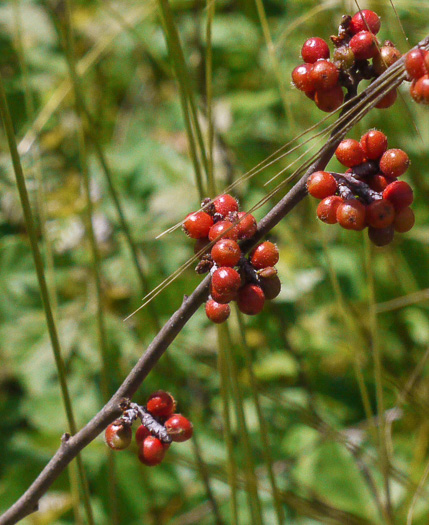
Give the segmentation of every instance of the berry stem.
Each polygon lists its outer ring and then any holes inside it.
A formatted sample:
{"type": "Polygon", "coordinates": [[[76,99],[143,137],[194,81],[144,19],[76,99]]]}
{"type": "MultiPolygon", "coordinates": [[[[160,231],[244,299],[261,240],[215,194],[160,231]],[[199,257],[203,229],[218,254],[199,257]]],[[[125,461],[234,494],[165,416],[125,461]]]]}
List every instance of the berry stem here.
{"type": "Polygon", "coordinates": [[[339,185],[339,189],[342,197],[345,199],[352,198],[356,195],[360,196],[368,205],[375,200],[378,200],[382,198],[380,194],[372,189],[364,182],[355,178],[354,176],[349,173],[339,174],[341,173],[330,172],[337,180],[339,185]]]}
{"type": "Polygon", "coordinates": [[[132,425],[130,424],[138,418],[141,418],[141,423],[149,430],[152,435],[158,438],[161,442],[166,443],[171,443],[172,440],[167,431],[165,427],[160,423],[147,411],[146,407],[139,405],[135,403],[129,403],[129,408],[123,412],[122,419],[126,424],[132,425]]]}

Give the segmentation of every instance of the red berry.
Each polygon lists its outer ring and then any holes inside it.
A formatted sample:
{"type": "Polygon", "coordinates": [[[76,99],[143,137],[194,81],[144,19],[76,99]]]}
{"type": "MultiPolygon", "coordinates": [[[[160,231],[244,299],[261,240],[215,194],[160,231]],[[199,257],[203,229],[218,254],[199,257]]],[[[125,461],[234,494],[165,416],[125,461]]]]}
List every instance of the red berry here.
{"type": "Polygon", "coordinates": [[[266,300],[271,300],[278,296],[281,290],[281,284],[280,280],[277,275],[274,275],[270,277],[260,277],[259,282],[260,282],[260,286],[263,292],[266,300]]]}
{"type": "Polygon", "coordinates": [[[337,182],[331,173],[323,171],[318,171],[311,174],[307,181],[307,189],[310,195],[314,197],[319,199],[323,199],[334,194],[337,190],[338,186],[337,182]]]}
{"type": "Polygon", "coordinates": [[[374,11],[368,10],[361,10],[353,16],[350,23],[349,28],[352,34],[360,33],[358,32],[363,31],[369,31],[376,35],[379,32],[381,23],[378,15],[374,11]]]}
{"type": "Polygon", "coordinates": [[[380,169],[385,176],[390,177],[398,177],[405,173],[408,168],[410,163],[408,155],[404,151],[400,149],[388,149],[382,156],[380,160],[380,169]]]}
{"type": "Polygon", "coordinates": [[[201,211],[194,213],[188,214],[184,222],[183,227],[184,230],[187,235],[192,238],[197,239],[203,238],[208,236],[209,231],[213,224],[213,218],[205,212],[201,211]]]}
{"type": "Polygon", "coordinates": [[[393,225],[395,230],[400,233],[404,233],[410,231],[414,225],[415,221],[415,217],[414,213],[412,209],[408,207],[406,207],[397,212],[394,221],[393,225]]]}
{"type": "Polygon", "coordinates": [[[397,91],[396,89],[392,89],[383,97],[379,100],[375,106],[378,109],[386,109],[392,106],[395,102],[397,98],[397,91]]]}
{"type": "Polygon", "coordinates": [[[355,230],[359,231],[364,229],[366,225],[366,207],[361,202],[356,199],[350,199],[345,201],[338,206],[337,213],[336,217],[338,222],[342,227],[346,229],[355,230]]]}
{"type": "Polygon", "coordinates": [[[168,433],[174,442],[183,442],[191,438],[193,434],[193,426],[191,422],[186,418],[180,414],[173,414],[165,423],[165,427],[168,433]]]}
{"type": "Polygon", "coordinates": [[[317,208],[317,215],[319,219],[323,222],[327,224],[333,224],[337,223],[337,217],[336,217],[338,206],[344,202],[342,198],[338,196],[333,195],[325,198],[319,204],[317,208]]]}
{"type": "Polygon", "coordinates": [[[220,294],[227,294],[232,293],[237,291],[241,285],[241,277],[237,271],[230,267],[221,267],[214,271],[212,278],[212,289],[220,294]]]}
{"type": "Polygon", "coordinates": [[[405,67],[410,78],[414,79],[418,79],[424,75],[428,73],[425,63],[425,58],[428,52],[421,49],[416,48],[408,52],[405,58],[405,67]]]}
{"type": "Polygon", "coordinates": [[[393,205],[396,211],[398,211],[411,205],[413,201],[413,191],[409,184],[404,181],[394,181],[386,187],[386,188],[383,192],[383,199],[389,200],[393,205]]]}
{"type": "Polygon", "coordinates": [[[132,431],[130,426],[126,425],[122,422],[120,420],[116,420],[107,427],[105,431],[105,442],[111,449],[116,450],[122,450],[126,448],[130,445],[132,437],[132,431]]]}
{"type": "Polygon", "coordinates": [[[246,215],[246,212],[238,212],[238,219],[239,221],[235,229],[238,233],[238,238],[243,240],[245,239],[249,239],[254,236],[257,230],[257,223],[255,218],[253,215],[249,214],[246,215]]]}
{"type": "Polygon", "coordinates": [[[316,91],[314,95],[314,100],[316,104],[319,109],[325,112],[332,112],[336,110],[343,104],[344,98],[344,94],[341,86],[338,84],[332,88],[333,89],[316,91]]]}
{"type": "Polygon", "coordinates": [[[145,438],[151,435],[150,431],[147,428],[147,427],[142,424],[138,428],[135,434],[135,439],[138,445],[142,444],[145,438]]]}
{"type": "Polygon", "coordinates": [[[374,56],[373,63],[373,68],[376,74],[380,75],[389,67],[398,60],[402,56],[400,50],[391,45],[381,47],[379,53],[374,56]]]}
{"type": "Polygon", "coordinates": [[[387,150],[388,144],[387,138],[385,134],[380,131],[376,130],[371,130],[362,136],[360,140],[360,144],[363,150],[365,157],[370,160],[378,160],[383,154],[387,150]]]}
{"type": "Polygon", "coordinates": [[[279,252],[277,246],[269,241],[265,241],[256,247],[253,251],[251,255],[251,263],[255,269],[262,269],[268,267],[273,267],[278,262],[279,258],[279,252]]]}
{"type": "Polygon", "coordinates": [[[222,323],[228,319],[230,315],[230,308],[228,304],[221,304],[212,299],[210,299],[206,302],[205,309],[208,319],[217,324],[222,323]]]}
{"type": "Polygon", "coordinates": [[[385,199],[380,199],[372,202],[366,209],[366,219],[369,226],[376,228],[385,228],[391,225],[395,217],[395,210],[392,203],[385,199]]]}
{"type": "Polygon", "coordinates": [[[335,154],[339,162],[345,166],[350,168],[356,166],[360,164],[364,161],[365,157],[364,151],[359,142],[353,139],[344,139],[339,145],[336,150],[335,154]]]}
{"type": "Polygon", "coordinates": [[[327,43],[322,39],[318,37],[312,37],[307,40],[302,47],[301,51],[301,55],[305,63],[313,63],[320,59],[328,59],[330,55],[330,51],[327,43]]]}
{"type": "Polygon", "coordinates": [[[235,198],[228,194],[223,194],[214,200],[213,202],[216,212],[225,217],[228,213],[233,212],[238,212],[238,203],[235,198]]]}
{"type": "Polygon", "coordinates": [[[243,313],[247,315],[255,315],[261,312],[263,308],[265,301],[265,297],[262,288],[256,285],[252,284],[248,284],[239,290],[237,298],[237,303],[239,310],[243,313]]]}
{"type": "Polygon", "coordinates": [[[311,94],[315,92],[314,84],[310,74],[313,67],[312,64],[308,64],[307,63],[295,67],[292,73],[292,81],[296,88],[303,92],[311,94]]]}
{"type": "Polygon", "coordinates": [[[413,99],[417,102],[425,105],[429,105],[429,75],[427,74],[419,78],[414,84],[414,81],[410,88],[410,92],[413,99]]]}
{"type": "Polygon", "coordinates": [[[227,266],[231,267],[236,266],[240,259],[241,255],[241,250],[237,242],[231,239],[222,239],[213,246],[211,252],[211,256],[214,262],[219,266],[227,266]]]}
{"type": "Polygon", "coordinates": [[[377,39],[371,32],[363,30],[353,36],[349,43],[349,45],[353,52],[355,56],[356,60],[361,60],[373,58],[378,54],[377,39]]]}
{"type": "Polygon", "coordinates": [[[368,227],[368,236],[372,243],[379,247],[387,245],[393,240],[394,236],[394,229],[392,225],[385,228],[378,228],[368,227]]]}
{"type": "Polygon", "coordinates": [[[339,76],[339,72],[337,68],[333,63],[326,60],[319,60],[314,64],[312,69],[310,73],[310,78],[312,79],[315,91],[331,89],[338,83],[339,76]]]}
{"type": "Polygon", "coordinates": [[[383,192],[384,190],[393,180],[389,178],[386,178],[384,175],[378,174],[370,178],[368,182],[369,187],[373,190],[379,193],[383,192]]]}
{"type": "Polygon", "coordinates": [[[175,400],[171,394],[162,390],[153,393],[149,398],[146,408],[153,416],[163,418],[169,417],[175,410],[176,406],[175,400]]]}
{"type": "Polygon", "coordinates": [[[211,287],[211,291],[210,291],[212,299],[216,302],[220,304],[225,305],[229,303],[233,300],[235,300],[237,293],[237,291],[229,291],[220,293],[211,287]]]}
{"type": "Polygon", "coordinates": [[[157,438],[153,436],[147,436],[139,448],[138,455],[139,460],[146,466],[154,466],[160,464],[164,458],[166,452],[166,448],[162,442],[157,438]]]}
{"type": "Polygon", "coordinates": [[[220,221],[214,224],[210,229],[208,235],[210,241],[213,241],[221,237],[236,240],[238,239],[238,233],[234,227],[233,229],[233,223],[229,221],[225,220],[226,221],[220,221]]]}

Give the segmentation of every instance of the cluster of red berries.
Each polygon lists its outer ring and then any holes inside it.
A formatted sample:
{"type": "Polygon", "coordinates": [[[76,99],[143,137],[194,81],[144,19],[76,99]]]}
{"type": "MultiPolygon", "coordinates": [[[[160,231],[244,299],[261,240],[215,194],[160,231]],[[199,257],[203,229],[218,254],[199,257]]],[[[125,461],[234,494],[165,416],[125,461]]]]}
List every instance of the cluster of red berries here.
{"type": "Polygon", "coordinates": [[[371,130],[362,136],[359,142],[353,139],[345,139],[339,145],[336,151],[336,156],[340,163],[349,168],[344,174],[321,171],[311,174],[307,181],[307,187],[309,194],[321,200],[317,208],[318,219],[328,224],[339,223],[343,228],[351,230],[362,230],[367,227],[370,240],[377,246],[388,245],[393,239],[395,232],[405,233],[413,227],[415,220],[414,214],[410,207],[413,201],[413,190],[407,182],[398,179],[408,168],[410,162],[407,154],[402,149],[388,149],[387,135],[377,130],[371,130]]]}
{"type": "Polygon", "coordinates": [[[412,82],[410,88],[410,94],[415,101],[419,103],[429,105],[429,52],[419,48],[417,48],[408,52],[405,59],[405,66],[409,77],[412,82]]]}
{"type": "Polygon", "coordinates": [[[191,422],[180,414],[175,413],[176,407],[176,402],[170,393],[161,390],[154,393],[149,397],[146,407],[132,403],[128,403],[124,406],[123,415],[108,426],[105,432],[105,443],[114,450],[122,450],[128,447],[132,440],[132,424],[137,419],[141,419],[141,425],[136,429],[135,438],[138,448],[138,458],[144,465],[153,466],[160,464],[172,442],[183,442],[191,438],[193,433],[193,427],[191,422]]]}
{"type": "MultiPolygon", "coordinates": [[[[330,112],[340,107],[344,100],[343,87],[347,88],[355,84],[362,79],[373,79],[379,76],[391,65],[401,57],[401,53],[390,41],[386,41],[381,48],[376,36],[380,29],[380,18],[373,10],[361,10],[352,17],[344,16],[340,26],[338,36],[331,36],[331,40],[336,48],[331,61],[330,50],[326,41],[318,37],[313,37],[307,40],[302,47],[301,53],[304,63],[296,67],[292,73],[292,80],[294,85],[316,103],[317,107],[323,111],[330,112]],[[372,58],[372,65],[368,62],[372,58]]],[[[395,102],[397,95],[396,88],[388,93],[377,103],[376,107],[381,109],[390,107],[395,102]]]]}
{"type": "Polygon", "coordinates": [[[251,239],[257,231],[257,223],[253,216],[245,212],[240,212],[237,200],[229,194],[224,194],[212,201],[208,199],[202,203],[204,210],[189,214],[184,221],[183,227],[186,234],[196,240],[195,253],[201,255],[201,261],[195,270],[199,273],[211,272],[212,276],[210,297],[205,306],[207,317],[215,323],[221,323],[227,320],[230,314],[229,302],[236,300],[240,311],[248,315],[256,315],[262,310],[266,299],[272,300],[280,293],[281,285],[275,266],[280,258],[276,245],[268,241],[261,243],[253,250],[248,258],[244,258],[238,241],[251,239]]]}

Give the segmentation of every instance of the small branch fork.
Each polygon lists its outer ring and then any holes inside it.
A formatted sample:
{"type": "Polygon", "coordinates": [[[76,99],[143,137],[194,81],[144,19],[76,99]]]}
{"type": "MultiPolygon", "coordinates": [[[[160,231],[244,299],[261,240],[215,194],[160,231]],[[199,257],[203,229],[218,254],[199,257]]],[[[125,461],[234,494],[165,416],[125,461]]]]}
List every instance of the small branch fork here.
{"type": "MultiPolygon", "coordinates": [[[[0,525],[12,525],[38,509],[39,500],[72,460],[108,426],[112,421],[121,416],[124,399],[131,399],[144,380],[170,345],[199,307],[208,297],[210,281],[209,274],[197,287],[189,297],[185,296],[182,304],[158,333],[117,391],[109,401],[93,419],[75,435],[64,434],[59,449],[29,488],[0,518],[0,525]]],[[[247,253],[296,206],[307,195],[306,186],[307,178],[315,171],[324,169],[333,155],[338,144],[354,124],[347,122],[334,130],[331,137],[319,152],[319,156],[302,177],[259,223],[255,236],[241,245],[242,253],[247,253]]],[[[354,97],[346,109],[350,111],[355,103],[361,102],[363,98],[368,98],[369,103],[366,111],[359,111],[358,115],[361,119],[377,102],[381,96],[377,98],[373,95],[374,91],[392,71],[404,73],[390,83],[389,89],[395,89],[405,77],[404,57],[402,57],[360,94],[354,97]]],[[[131,403],[129,417],[133,417],[136,412],[145,421],[147,414],[141,407],[137,410],[138,405],[131,403]]],[[[418,44],[420,48],[429,48],[429,37],[418,44]]],[[[358,116],[351,114],[351,118],[358,116]]]]}
{"type": "Polygon", "coordinates": [[[154,436],[164,443],[172,443],[172,438],[168,433],[164,425],[160,423],[147,411],[146,407],[124,400],[120,406],[125,408],[120,419],[121,422],[128,426],[132,425],[134,421],[140,418],[141,422],[150,432],[154,436]]]}

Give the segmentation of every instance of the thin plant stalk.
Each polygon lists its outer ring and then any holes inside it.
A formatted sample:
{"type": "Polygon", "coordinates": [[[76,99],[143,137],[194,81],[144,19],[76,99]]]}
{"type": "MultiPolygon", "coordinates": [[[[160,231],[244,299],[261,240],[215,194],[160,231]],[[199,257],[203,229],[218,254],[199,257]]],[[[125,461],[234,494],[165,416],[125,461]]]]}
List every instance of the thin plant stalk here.
{"type": "Polygon", "coordinates": [[[242,315],[236,306],[236,313],[238,320],[240,336],[241,341],[239,346],[244,360],[250,383],[250,388],[254,404],[256,408],[260,432],[263,455],[273,496],[277,522],[280,525],[284,523],[285,517],[273,469],[273,462],[271,452],[271,445],[268,434],[268,426],[264,416],[259,397],[257,384],[253,368],[252,360],[248,350],[246,338],[246,329],[242,315]]]}
{"type": "Polygon", "coordinates": [[[216,188],[214,174],[214,162],[213,157],[214,151],[214,140],[213,117],[212,108],[213,110],[213,59],[212,36],[212,27],[215,11],[216,0],[207,0],[206,44],[205,76],[206,88],[205,86],[206,103],[207,129],[207,154],[208,176],[208,196],[212,198],[216,196],[216,188]]]}

